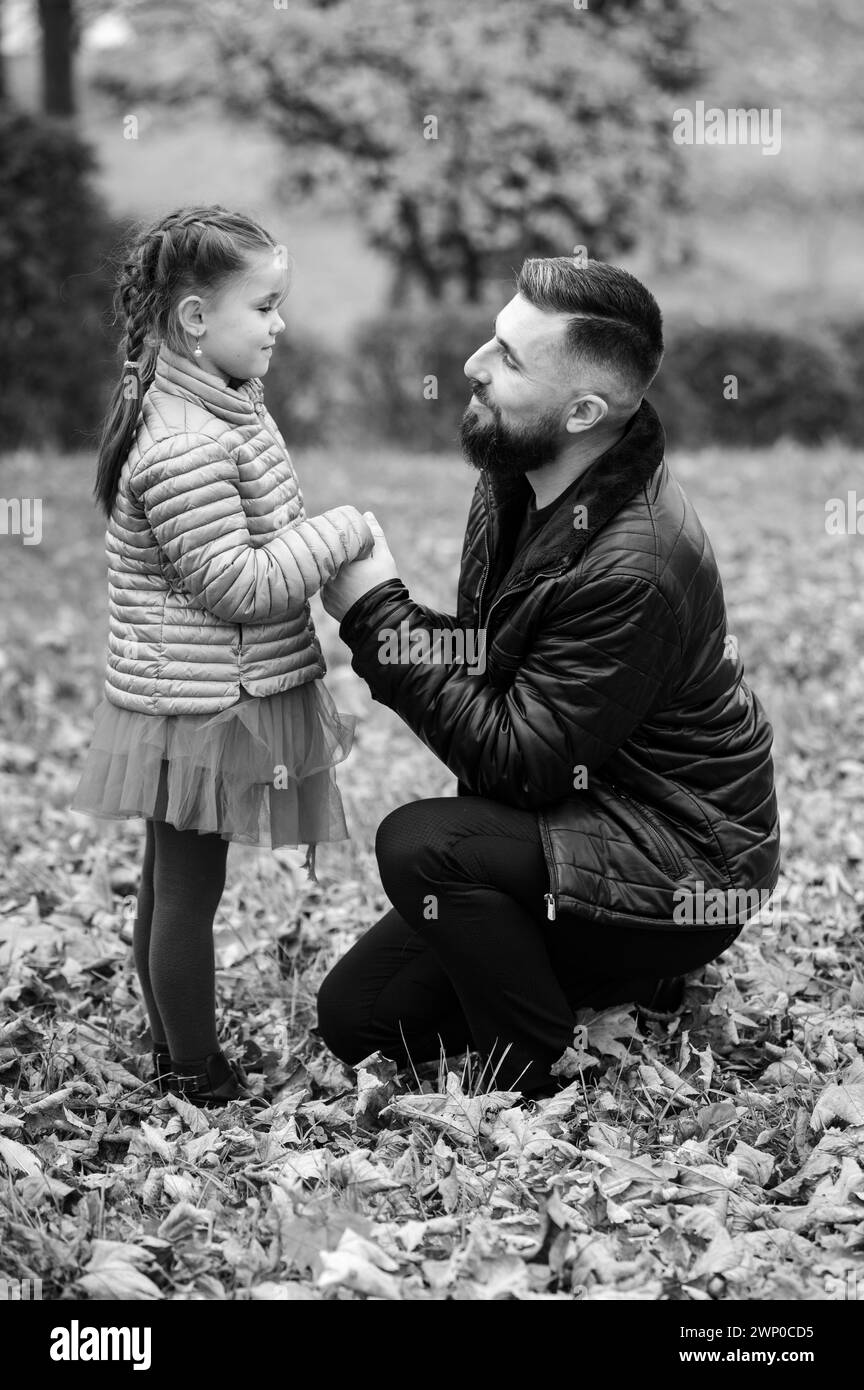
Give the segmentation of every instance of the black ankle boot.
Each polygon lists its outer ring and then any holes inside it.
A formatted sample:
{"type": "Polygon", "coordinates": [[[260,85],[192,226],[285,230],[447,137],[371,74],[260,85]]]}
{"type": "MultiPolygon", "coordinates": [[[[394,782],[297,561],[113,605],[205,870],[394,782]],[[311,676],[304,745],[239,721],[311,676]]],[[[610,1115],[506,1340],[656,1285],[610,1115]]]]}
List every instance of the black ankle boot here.
{"type": "Polygon", "coordinates": [[[173,1062],[176,1092],[189,1102],[199,1106],[220,1106],[235,1100],[253,1099],[248,1088],[246,1074],[238,1063],[229,1061],[221,1050],[200,1059],[173,1062]]]}
{"type": "Polygon", "coordinates": [[[170,1051],[167,1043],[154,1043],[152,1054],[154,1071],[153,1078],[161,1096],[177,1091],[177,1084],[173,1065],[170,1058],[170,1051]]]}
{"type": "Polygon", "coordinates": [[[639,1014],[646,1021],[665,1023],[671,1022],[682,1011],[686,981],[685,976],[665,978],[658,980],[653,990],[638,998],[636,1002],[639,1014]]]}

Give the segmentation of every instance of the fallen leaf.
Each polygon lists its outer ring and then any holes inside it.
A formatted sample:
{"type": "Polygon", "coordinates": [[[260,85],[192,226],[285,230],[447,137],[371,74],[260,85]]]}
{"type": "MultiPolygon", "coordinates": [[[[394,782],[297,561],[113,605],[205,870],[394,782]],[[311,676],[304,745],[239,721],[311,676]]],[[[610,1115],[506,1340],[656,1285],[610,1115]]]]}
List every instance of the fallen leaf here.
{"type": "Polygon", "coordinates": [[[23,1144],[4,1135],[0,1135],[0,1157],[11,1170],[33,1175],[41,1172],[41,1163],[37,1156],[23,1144]]]}
{"type": "Polygon", "coordinates": [[[856,1126],[864,1125],[864,1059],[859,1058],[845,1071],[842,1084],[832,1083],[825,1087],[817,1101],[810,1119],[812,1129],[826,1129],[835,1122],[856,1126]]]}
{"type": "Polygon", "coordinates": [[[265,1281],[249,1288],[247,1297],[253,1301],[320,1301],[320,1295],[312,1288],[307,1285],[297,1282],[285,1282],[265,1281]]]}
{"type": "Polygon", "coordinates": [[[399,1302],[403,1296],[400,1282],[373,1262],[363,1256],[348,1249],[338,1249],[332,1252],[324,1251],[320,1253],[321,1270],[316,1281],[317,1287],[321,1289],[343,1286],[365,1295],[399,1302]]]}
{"type": "Polygon", "coordinates": [[[357,1099],[355,1107],[355,1120],[364,1128],[374,1128],[380,1114],[396,1092],[395,1077],[398,1069],[396,1063],[376,1052],[359,1063],[355,1069],[357,1073],[357,1099]]]}
{"type": "Polygon", "coordinates": [[[91,1257],[77,1283],[84,1293],[95,1300],[141,1300],[160,1299],[162,1294],[159,1288],[142,1270],[141,1265],[149,1267],[153,1264],[152,1254],[138,1246],[106,1240],[94,1240],[91,1249],[91,1257]]]}

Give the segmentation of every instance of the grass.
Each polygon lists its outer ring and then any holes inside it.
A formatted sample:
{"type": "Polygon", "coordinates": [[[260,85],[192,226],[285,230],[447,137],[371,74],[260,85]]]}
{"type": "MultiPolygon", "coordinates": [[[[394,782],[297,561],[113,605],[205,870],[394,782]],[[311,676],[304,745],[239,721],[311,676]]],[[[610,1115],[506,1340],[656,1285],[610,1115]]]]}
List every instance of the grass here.
{"type": "MultiPolygon", "coordinates": [[[[854,488],[862,457],[847,448],[782,445],[754,453],[712,450],[670,459],[711,534],[747,675],[773,720],[784,850],[782,927],[754,928],[691,990],[682,1024],[640,1033],[627,1009],[584,1021],[582,1067],[559,1097],[532,1109],[495,1090],[471,1056],[451,1075],[436,1063],[395,1081],[384,1063],[358,1081],[309,1037],[317,986],[327,969],[385,908],[374,859],[374,831],[386,812],[411,798],[452,793],[453,777],[353,676],[331,620],[316,610],[337,703],[360,716],[356,747],[339,774],[353,839],[320,853],[321,889],[306,889],[292,853],[230,848],[228,885],[216,924],[223,1034],[276,1101],[263,1115],[202,1116],[172,1101],[154,1102],[145,1084],[147,1039],[128,944],[142,834],[139,822],[102,826],[66,811],[101,686],[106,615],[101,524],[89,502],[91,459],[20,453],[2,459],[2,495],[43,499],[43,544],[0,536],[4,601],[0,655],[0,1083],[0,1275],[40,1275],[48,1297],[102,1297],[107,1276],[131,1298],[839,1298],[861,1269],[860,1210],[864,1129],[862,909],[864,539],[825,534],[825,500],[854,488]]],[[[412,594],[451,610],[472,474],[458,458],[320,448],[296,455],[309,511],[349,500],[378,514],[412,594]]]]}

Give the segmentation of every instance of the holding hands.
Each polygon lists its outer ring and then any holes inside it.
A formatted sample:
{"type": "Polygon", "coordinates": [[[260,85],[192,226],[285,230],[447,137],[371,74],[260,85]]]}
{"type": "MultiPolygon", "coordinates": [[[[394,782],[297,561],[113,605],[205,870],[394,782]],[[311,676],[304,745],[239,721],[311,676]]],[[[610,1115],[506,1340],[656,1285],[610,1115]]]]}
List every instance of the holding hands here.
{"type": "Polygon", "coordinates": [[[390,549],[380,525],[372,512],[365,512],[362,517],[368,525],[374,541],[374,548],[368,558],[358,559],[343,566],[335,577],[321,589],[321,597],[325,611],[339,623],[351,607],[369,591],[384,582],[398,577],[398,571],[390,549]]]}

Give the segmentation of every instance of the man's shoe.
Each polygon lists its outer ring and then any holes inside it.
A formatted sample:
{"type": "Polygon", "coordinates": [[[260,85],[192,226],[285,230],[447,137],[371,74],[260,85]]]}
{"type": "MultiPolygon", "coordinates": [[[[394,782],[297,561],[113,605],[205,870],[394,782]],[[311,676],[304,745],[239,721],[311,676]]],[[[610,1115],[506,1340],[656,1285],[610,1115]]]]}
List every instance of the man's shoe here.
{"type": "Polygon", "coordinates": [[[686,976],[659,979],[652,991],[635,1001],[640,1016],[647,1021],[665,1023],[671,1022],[682,1011],[686,976]]]}

